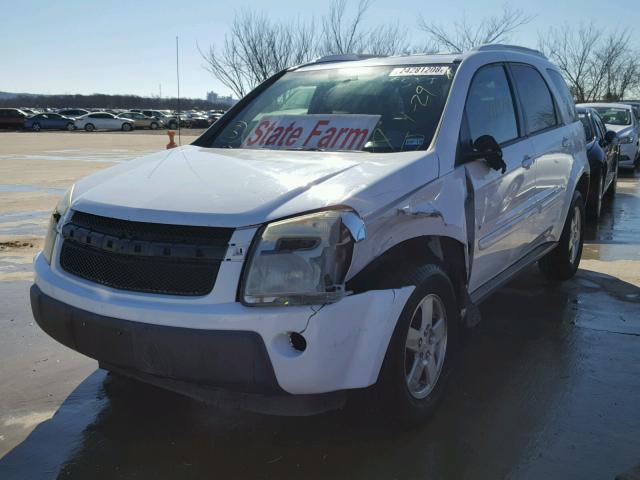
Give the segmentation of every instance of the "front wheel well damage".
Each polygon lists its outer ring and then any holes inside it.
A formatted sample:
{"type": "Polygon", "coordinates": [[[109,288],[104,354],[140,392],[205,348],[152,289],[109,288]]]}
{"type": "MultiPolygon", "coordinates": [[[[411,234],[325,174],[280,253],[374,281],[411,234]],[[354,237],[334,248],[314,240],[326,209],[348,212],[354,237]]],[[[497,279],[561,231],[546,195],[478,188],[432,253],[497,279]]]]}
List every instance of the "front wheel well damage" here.
{"type": "Polygon", "coordinates": [[[360,293],[376,289],[400,288],[406,286],[402,283],[403,273],[408,269],[430,264],[435,264],[441,267],[447,274],[453,283],[458,303],[464,304],[467,285],[467,274],[465,250],[465,246],[453,238],[441,236],[422,236],[409,239],[394,246],[372,261],[346,283],[346,290],[356,293],[360,293]]]}

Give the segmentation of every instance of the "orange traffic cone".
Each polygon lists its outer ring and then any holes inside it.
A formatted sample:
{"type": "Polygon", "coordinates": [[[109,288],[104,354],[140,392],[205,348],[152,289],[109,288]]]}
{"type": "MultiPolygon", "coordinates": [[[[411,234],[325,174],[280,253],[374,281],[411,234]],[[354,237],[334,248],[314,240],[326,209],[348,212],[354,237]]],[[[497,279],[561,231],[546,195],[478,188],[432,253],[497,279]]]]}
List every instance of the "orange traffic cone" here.
{"type": "Polygon", "coordinates": [[[172,130],[169,130],[167,133],[169,137],[170,141],[169,142],[166,146],[166,149],[169,149],[174,148],[178,146],[175,142],[174,139],[176,132],[172,130]]]}

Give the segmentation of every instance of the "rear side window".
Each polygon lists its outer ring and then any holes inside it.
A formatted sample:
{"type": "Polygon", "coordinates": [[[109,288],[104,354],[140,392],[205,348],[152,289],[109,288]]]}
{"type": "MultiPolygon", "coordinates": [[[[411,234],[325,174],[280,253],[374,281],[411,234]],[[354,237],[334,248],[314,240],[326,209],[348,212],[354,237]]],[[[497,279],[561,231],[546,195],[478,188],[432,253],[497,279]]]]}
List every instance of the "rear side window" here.
{"type": "Polygon", "coordinates": [[[594,113],[593,112],[592,117],[592,118],[597,130],[598,130],[597,135],[598,133],[599,138],[604,139],[606,132],[606,128],[604,124],[598,114],[594,113]]]}
{"type": "Polygon", "coordinates": [[[579,118],[583,125],[587,142],[591,142],[595,137],[595,133],[592,127],[592,126],[591,122],[587,114],[581,114],[583,113],[579,114],[579,118]]]}
{"type": "Polygon", "coordinates": [[[547,72],[551,80],[560,93],[561,107],[566,118],[572,119],[570,121],[575,121],[577,115],[576,114],[575,104],[571,93],[566,83],[560,73],[551,69],[547,69],[547,72]]]}
{"type": "Polygon", "coordinates": [[[520,97],[528,133],[535,133],[557,125],[557,120],[552,95],[543,78],[537,70],[530,66],[519,64],[513,64],[511,67],[520,97]]]}
{"type": "Polygon", "coordinates": [[[473,142],[482,135],[492,135],[499,144],[518,138],[518,129],[513,98],[503,65],[492,65],[481,68],[475,75],[470,87],[465,107],[465,112],[468,123],[470,140],[473,142]]]}

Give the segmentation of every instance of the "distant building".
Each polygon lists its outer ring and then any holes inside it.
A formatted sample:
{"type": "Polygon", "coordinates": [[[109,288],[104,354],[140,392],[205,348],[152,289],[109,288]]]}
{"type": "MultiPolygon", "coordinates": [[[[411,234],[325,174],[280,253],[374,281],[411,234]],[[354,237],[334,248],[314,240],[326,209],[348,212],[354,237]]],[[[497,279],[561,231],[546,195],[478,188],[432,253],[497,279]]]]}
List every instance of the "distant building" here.
{"type": "Polygon", "coordinates": [[[232,98],[231,95],[227,96],[222,96],[213,91],[209,91],[206,96],[206,100],[211,103],[223,106],[230,107],[234,105],[238,100],[232,98]]]}

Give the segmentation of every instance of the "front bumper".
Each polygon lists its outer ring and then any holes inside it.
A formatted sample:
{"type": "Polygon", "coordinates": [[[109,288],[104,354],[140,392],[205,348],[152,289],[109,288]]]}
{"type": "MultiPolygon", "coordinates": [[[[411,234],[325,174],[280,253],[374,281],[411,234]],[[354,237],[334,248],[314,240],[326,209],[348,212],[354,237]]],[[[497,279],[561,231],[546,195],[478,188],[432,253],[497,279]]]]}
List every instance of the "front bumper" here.
{"type": "Polygon", "coordinates": [[[34,316],[45,331],[62,343],[107,365],[113,365],[137,374],[223,388],[230,391],[280,393],[306,395],[367,387],[376,382],[388,344],[400,314],[414,286],[395,290],[379,290],[348,296],[336,303],[323,306],[249,307],[230,299],[238,283],[230,282],[231,272],[239,276],[240,264],[225,261],[211,296],[188,299],[168,296],[117,291],[67,274],[56,265],[50,267],[39,254],[35,259],[36,285],[32,293],[34,316]],[[308,343],[303,353],[292,348],[287,337],[290,332],[301,332],[308,343]]]}
{"type": "Polygon", "coordinates": [[[44,294],[37,285],[33,285],[30,292],[32,312],[38,325],[50,336],[64,345],[107,365],[112,365],[127,371],[224,388],[239,392],[254,393],[285,394],[278,384],[262,338],[256,332],[242,331],[206,331],[181,327],[147,324],[100,315],[70,306],[44,294]]]}
{"type": "Polygon", "coordinates": [[[638,154],[638,145],[634,143],[630,144],[620,144],[620,155],[619,166],[624,167],[633,167],[638,154]]]}

